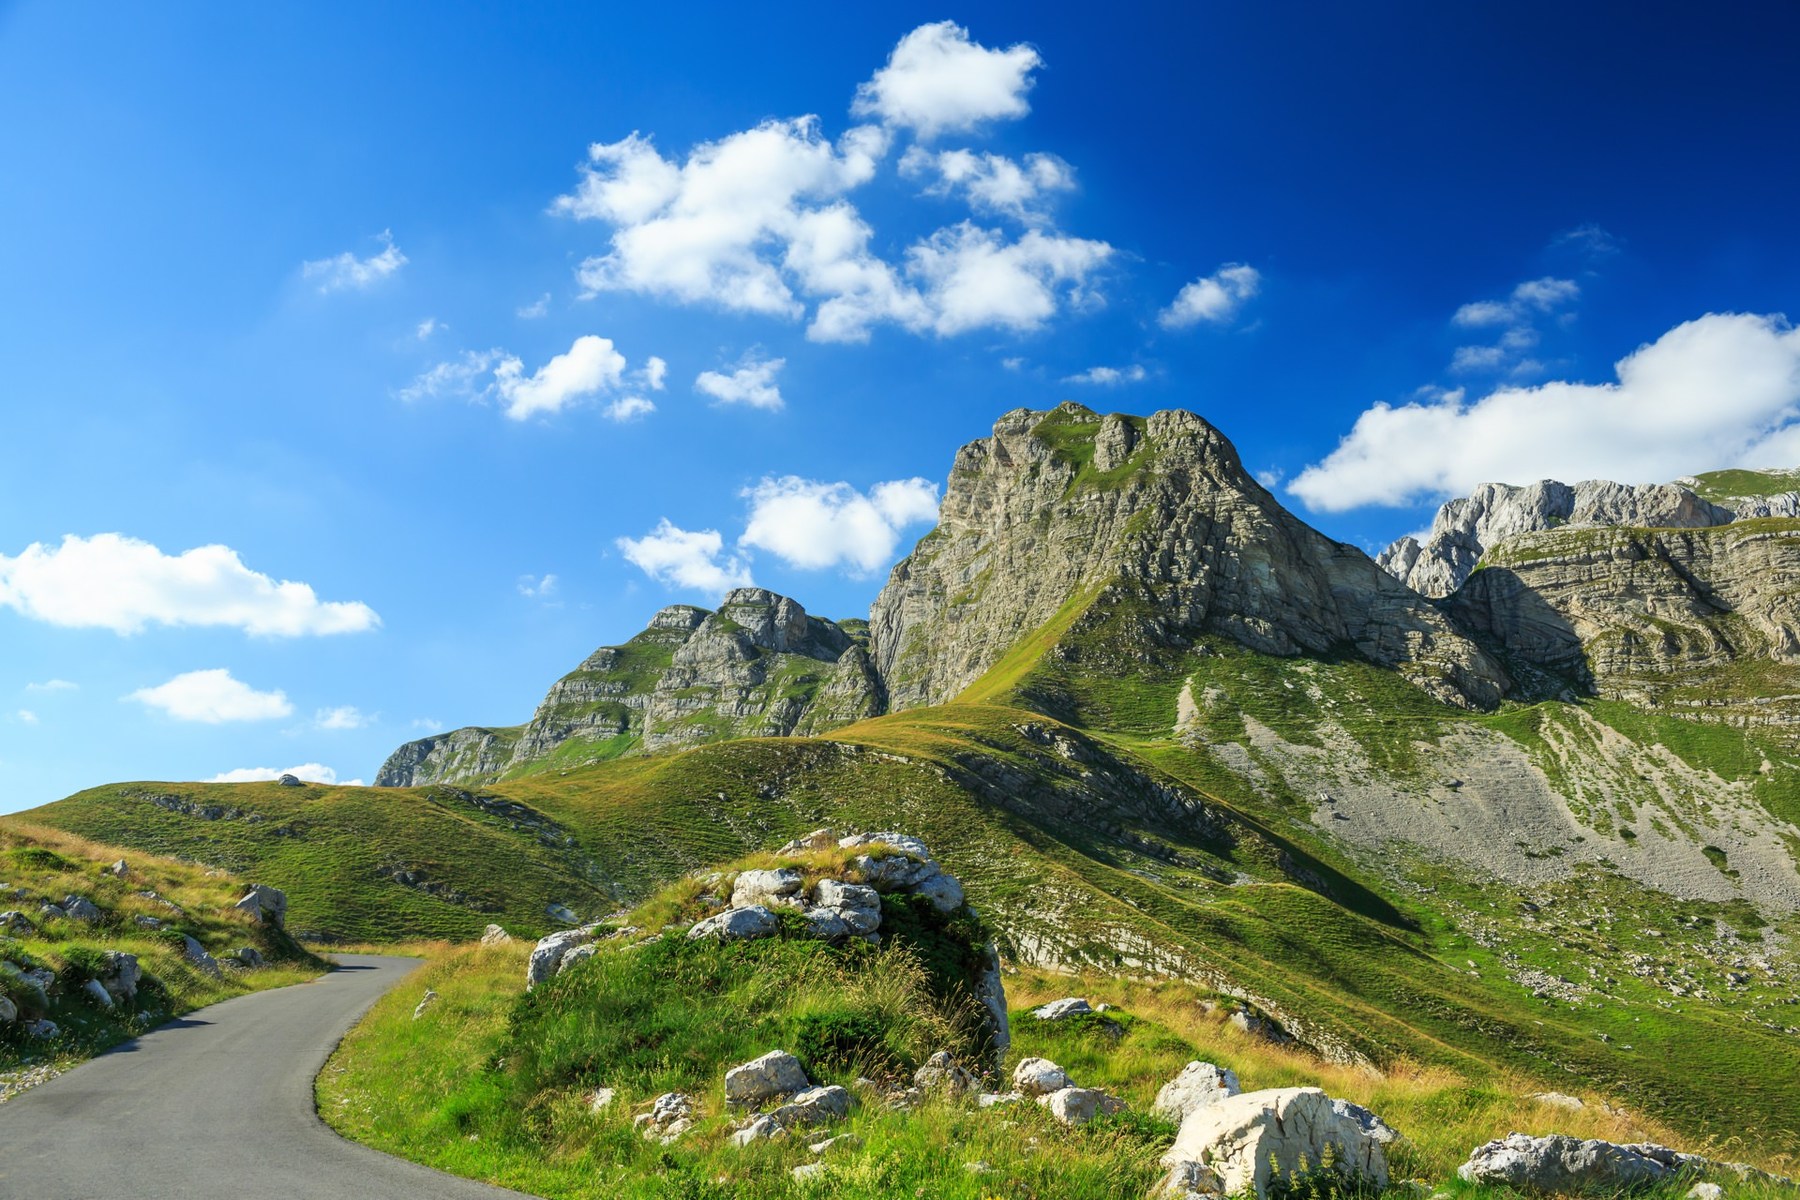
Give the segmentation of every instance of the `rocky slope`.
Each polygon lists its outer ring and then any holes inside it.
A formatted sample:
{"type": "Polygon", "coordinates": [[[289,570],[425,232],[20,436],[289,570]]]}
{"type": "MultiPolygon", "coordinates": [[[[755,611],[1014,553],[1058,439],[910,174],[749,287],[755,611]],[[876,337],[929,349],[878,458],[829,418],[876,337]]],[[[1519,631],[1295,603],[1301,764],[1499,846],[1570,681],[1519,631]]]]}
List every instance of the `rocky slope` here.
{"type": "Polygon", "coordinates": [[[1528,485],[1484,484],[1466,498],[1453,499],[1441,506],[1423,543],[1407,535],[1386,548],[1376,560],[1381,567],[1419,593],[1436,599],[1448,596],[1467,580],[1486,551],[1513,536],[1562,528],[1612,527],[1661,528],[1702,528],[1723,525],[1736,517],[1733,510],[1713,503],[1682,484],[1635,486],[1602,481],[1585,481],[1572,486],[1550,479],[1528,485]]]}
{"type": "Polygon", "coordinates": [[[679,748],[725,737],[802,735],[823,731],[881,711],[881,685],[858,638],[831,621],[809,616],[797,602],[758,588],[730,591],[716,613],[684,604],[661,609],[646,629],[621,646],[602,647],[552,687],[528,724],[521,727],[458,729],[405,744],[387,758],[376,778],[376,786],[417,786],[441,782],[482,783],[556,766],[577,766],[633,752],[679,748]]]}
{"type": "Polygon", "coordinates": [[[1576,691],[1715,718],[1729,714],[1737,722],[1789,723],[1800,714],[1800,520],[1765,518],[1700,529],[1572,528],[1515,536],[1486,554],[1481,566],[1449,601],[1450,610],[1462,624],[1511,654],[1559,677],[1576,691]]]}
{"type": "Polygon", "coordinates": [[[1351,653],[1395,670],[1440,700],[1467,707],[1492,707],[1509,686],[1504,670],[1424,599],[1383,572],[1358,549],[1331,541],[1295,518],[1245,472],[1232,445],[1217,430],[1189,411],[1163,411],[1147,419],[1095,413],[1071,402],[1049,412],[1018,409],[1001,417],[992,436],[961,448],[950,476],[937,527],[894,569],[871,614],[871,644],[893,708],[948,702],[1032,634],[1095,603],[1127,599],[1148,613],[1144,637],[1166,641],[1217,633],[1251,649],[1282,656],[1351,653]]]}

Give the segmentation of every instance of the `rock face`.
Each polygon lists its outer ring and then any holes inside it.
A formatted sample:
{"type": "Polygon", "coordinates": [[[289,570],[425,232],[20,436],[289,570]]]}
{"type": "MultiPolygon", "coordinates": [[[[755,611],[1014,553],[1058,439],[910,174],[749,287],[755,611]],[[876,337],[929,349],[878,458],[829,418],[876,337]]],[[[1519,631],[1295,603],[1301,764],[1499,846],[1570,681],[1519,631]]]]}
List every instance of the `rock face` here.
{"type": "Polygon", "coordinates": [[[1161,1161],[1171,1169],[1164,1185],[1164,1195],[1183,1196],[1192,1193],[1237,1196],[1246,1193],[1267,1200],[1271,1183],[1307,1169],[1316,1171],[1329,1153],[1334,1169],[1344,1176],[1387,1187],[1388,1171],[1383,1144],[1369,1136],[1360,1120],[1339,1110],[1325,1092],[1316,1088],[1287,1088],[1244,1093],[1192,1111],[1184,1120],[1174,1144],[1161,1161]]]}
{"type": "Polygon", "coordinates": [[[1254,650],[1284,656],[1352,649],[1373,662],[1391,667],[1438,698],[1466,707],[1496,704],[1509,683],[1501,667],[1416,593],[1399,583],[1353,547],[1333,542],[1295,518],[1245,472],[1231,443],[1202,419],[1187,411],[1161,411],[1147,419],[1099,414],[1067,403],[1051,412],[1018,409],[1002,416],[992,436],[962,447],[949,478],[938,526],[894,569],[871,614],[871,645],[893,709],[941,703],[954,698],[1029,634],[1107,606],[1131,606],[1147,644],[1180,645],[1198,635],[1220,634],[1254,650]]]}
{"type": "Polygon", "coordinates": [[[1765,679],[1751,694],[1730,677],[1732,664],[1752,659],[1763,673],[1792,673],[1800,682],[1800,521],[1770,519],[1692,530],[1606,528],[1566,529],[1518,536],[1488,552],[1481,567],[1449,601],[1450,611],[1464,626],[1513,657],[1546,671],[1574,691],[1645,704],[1684,704],[1694,716],[1721,716],[1719,705],[1749,704],[1746,720],[1800,719],[1800,709],[1780,697],[1796,689],[1765,679]]]}
{"type": "Polygon", "coordinates": [[[526,772],[549,761],[573,767],[630,753],[684,747],[729,737],[803,735],[824,731],[882,711],[881,684],[861,643],[837,623],[810,616],[796,601],[759,588],[728,592],[716,613],[683,604],[660,609],[646,629],[621,646],[603,647],[552,686],[528,724],[516,728],[463,728],[407,743],[392,753],[376,777],[376,786],[418,786],[442,782],[481,783],[526,772]]]}
{"type": "Polygon", "coordinates": [[[1625,527],[1648,528],[1704,528],[1733,521],[1735,513],[1706,500],[1680,484],[1634,486],[1602,481],[1586,481],[1572,486],[1549,479],[1528,485],[1484,484],[1467,497],[1449,501],[1439,509],[1423,544],[1408,535],[1391,544],[1376,560],[1387,572],[1425,596],[1440,598],[1451,595],[1468,579],[1485,552],[1516,535],[1564,528],[1625,527]]]}

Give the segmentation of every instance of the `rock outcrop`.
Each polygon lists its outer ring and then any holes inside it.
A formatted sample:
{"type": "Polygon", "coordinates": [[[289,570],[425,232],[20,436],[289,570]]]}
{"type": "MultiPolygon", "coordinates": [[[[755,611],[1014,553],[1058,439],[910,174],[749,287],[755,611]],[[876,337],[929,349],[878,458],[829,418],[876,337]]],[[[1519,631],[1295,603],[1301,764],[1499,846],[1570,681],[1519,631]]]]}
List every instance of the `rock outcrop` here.
{"type": "Polygon", "coordinates": [[[1194,1110],[1183,1121],[1174,1144],[1161,1161],[1170,1169],[1161,1193],[1169,1197],[1254,1195],[1259,1200],[1267,1200],[1272,1184],[1321,1169],[1326,1162],[1339,1176],[1386,1188],[1388,1169],[1383,1143],[1370,1136],[1356,1106],[1336,1101],[1318,1088],[1284,1088],[1240,1094],[1194,1110]]]}
{"type": "Polygon", "coordinates": [[[376,776],[376,786],[420,786],[437,783],[485,783],[556,764],[572,767],[637,752],[678,748],[729,737],[808,735],[852,722],[882,711],[882,686],[859,639],[835,623],[808,615],[798,602],[762,589],[746,588],[728,592],[716,613],[683,604],[660,609],[646,629],[622,645],[602,647],[553,685],[526,726],[458,729],[408,743],[393,752],[376,776]]]}
{"type": "Polygon", "coordinates": [[[1559,1135],[1536,1137],[1516,1133],[1476,1148],[1458,1171],[1459,1178],[1472,1183],[1503,1185],[1530,1193],[1556,1195],[1603,1191],[1616,1194],[1665,1181],[1682,1169],[1686,1156],[1667,1148],[1650,1144],[1623,1144],[1559,1135]]]}
{"type": "Polygon", "coordinates": [[[1425,596],[1439,598],[1453,594],[1470,576],[1485,553],[1513,536],[1562,528],[1627,527],[1644,528],[1704,528],[1733,521],[1734,511],[1715,505],[1680,484],[1633,486],[1604,481],[1585,481],[1572,486],[1550,479],[1527,485],[1483,484],[1468,497],[1454,499],[1441,506],[1423,543],[1409,536],[1398,539],[1376,559],[1387,572],[1425,596]]]}
{"type": "Polygon", "coordinates": [[[1180,645],[1205,634],[1222,635],[1256,651],[1282,656],[1352,652],[1395,670],[1441,700],[1483,708],[1497,703],[1509,684],[1503,669],[1420,596],[1388,575],[1358,549],[1331,541],[1293,516],[1247,474],[1228,439],[1189,411],[1163,411],[1146,419],[1097,413],[1069,403],[1050,412],[1019,409],[1002,416],[991,437],[968,444],[957,454],[936,528],[894,569],[871,614],[871,645],[893,709],[943,703],[959,694],[1029,636],[1052,637],[1097,606],[1130,606],[1146,647],[1180,645]]]}

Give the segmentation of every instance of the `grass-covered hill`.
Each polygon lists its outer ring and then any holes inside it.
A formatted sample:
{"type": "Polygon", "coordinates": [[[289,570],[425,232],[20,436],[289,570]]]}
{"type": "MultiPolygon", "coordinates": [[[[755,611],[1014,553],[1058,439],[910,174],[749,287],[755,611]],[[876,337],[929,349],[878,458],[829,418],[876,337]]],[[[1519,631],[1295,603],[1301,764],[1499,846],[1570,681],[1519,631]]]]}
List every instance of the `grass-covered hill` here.
{"type": "Polygon", "coordinates": [[[8,819],[0,822],[0,915],[0,949],[0,1065],[0,1098],[19,1077],[83,1059],[183,1012],[246,992],[296,982],[319,974],[325,966],[283,932],[233,907],[247,890],[243,879],[186,863],[95,843],[59,830],[8,819]],[[236,956],[246,947],[261,961],[251,966],[236,956]],[[192,952],[189,939],[213,959],[210,963],[192,952]],[[121,956],[135,961],[121,972],[121,956]]]}

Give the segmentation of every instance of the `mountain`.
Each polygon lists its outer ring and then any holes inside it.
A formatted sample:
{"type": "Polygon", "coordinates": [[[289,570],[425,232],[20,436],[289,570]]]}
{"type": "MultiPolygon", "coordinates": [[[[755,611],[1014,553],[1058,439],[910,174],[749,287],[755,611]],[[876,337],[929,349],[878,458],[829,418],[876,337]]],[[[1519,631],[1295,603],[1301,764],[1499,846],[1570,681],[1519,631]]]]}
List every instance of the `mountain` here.
{"type": "Polygon", "coordinates": [[[1453,599],[1429,599],[1297,519],[1246,474],[1224,435],[1191,413],[1103,416],[1070,405],[1008,414],[956,457],[939,524],[892,573],[867,627],[819,621],[770,592],[733,593],[716,613],[670,608],[629,644],[599,652],[554,688],[528,726],[442,735],[389,762],[412,786],[366,789],[207,784],[121,784],[92,789],[35,812],[41,823],[249,873],[289,892],[294,927],[333,937],[470,936],[495,919],[524,934],[611,911],[708,864],[772,848],[815,827],[916,832],[961,880],[1012,964],[1190,980],[1250,1006],[1316,1053],[1340,1062],[1518,1073],[1552,1086],[1569,1076],[1699,1134],[1758,1134],[1795,1153],[1800,1135],[1765,1116],[1800,1110],[1790,1059],[1800,985],[1800,770],[1784,726],[1749,715],[1785,704],[1791,522],[1749,520],[1685,531],[1562,527],[1503,539],[1453,599]],[[1609,650],[1668,628],[1679,652],[1666,662],[1609,650]],[[1731,705],[1678,704],[1683,683],[1709,672],[1731,705]]]}
{"type": "Polygon", "coordinates": [[[671,749],[729,737],[803,735],[842,725],[880,711],[883,692],[858,637],[863,623],[839,624],[809,616],[796,601],[761,589],[747,588],[728,592],[716,613],[681,604],[656,612],[647,628],[623,645],[602,647],[553,685],[527,725],[519,727],[467,727],[417,740],[397,748],[378,772],[375,785],[397,787],[443,782],[480,783],[555,768],[568,768],[632,753],[671,749]]]}

